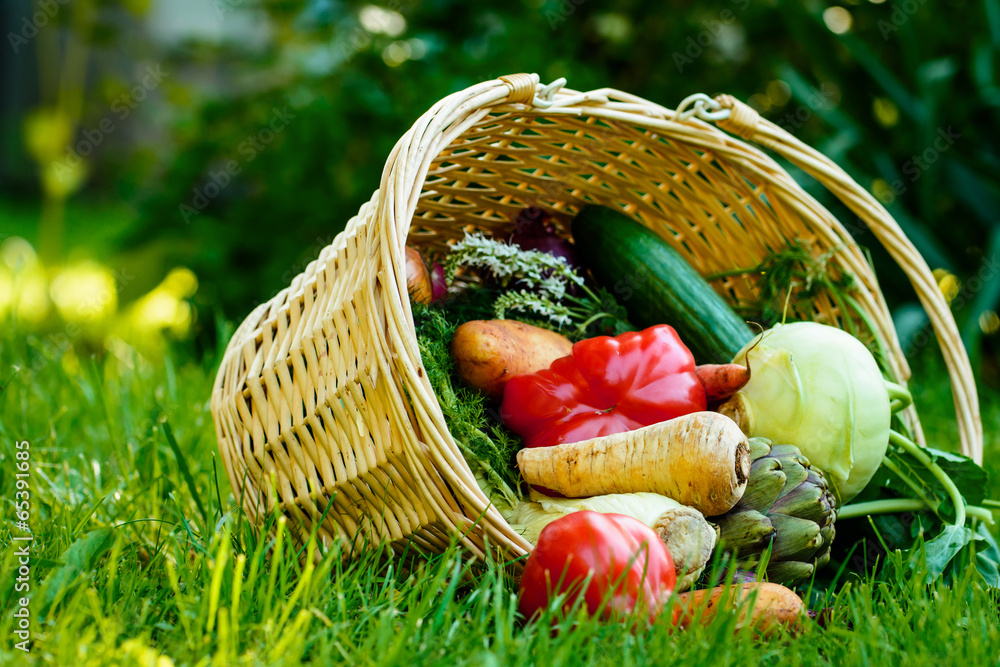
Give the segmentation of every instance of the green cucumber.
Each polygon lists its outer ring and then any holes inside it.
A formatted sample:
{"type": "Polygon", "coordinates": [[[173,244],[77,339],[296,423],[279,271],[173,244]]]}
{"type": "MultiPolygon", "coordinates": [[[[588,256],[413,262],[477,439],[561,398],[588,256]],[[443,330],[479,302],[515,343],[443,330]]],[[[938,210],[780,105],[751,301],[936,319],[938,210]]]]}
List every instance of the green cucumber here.
{"type": "Polygon", "coordinates": [[[627,311],[631,322],[642,328],[664,323],[673,326],[699,363],[729,363],[740,349],[753,338],[754,333],[717,292],[668,244],[645,226],[607,208],[587,206],[572,221],[572,231],[579,257],[603,287],[611,292],[627,311]]]}

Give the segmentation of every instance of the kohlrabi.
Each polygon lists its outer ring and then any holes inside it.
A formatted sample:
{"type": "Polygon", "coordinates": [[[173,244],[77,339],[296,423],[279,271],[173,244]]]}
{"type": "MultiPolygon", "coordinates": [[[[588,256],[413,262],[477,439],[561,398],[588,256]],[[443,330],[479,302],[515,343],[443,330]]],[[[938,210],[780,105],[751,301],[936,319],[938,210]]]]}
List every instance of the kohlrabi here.
{"type": "MultiPolygon", "coordinates": [[[[892,415],[911,404],[910,394],[902,387],[884,380],[873,356],[861,342],[842,330],[815,323],[795,323],[775,326],[738,353],[733,363],[749,363],[751,378],[744,388],[718,410],[734,418],[748,436],[758,436],[797,446],[810,462],[824,472],[838,502],[837,522],[880,514],[928,510],[945,525],[935,537],[933,529],[920,539],[925,544],[920,556],[909,555],[913,564],[922,557],[928,584],[941,575],[967,544],[983,538],[965,525],[968,517],[993,524],[989,508],[969,505],[957,483],[937,461],[948,461],[954,470],[981,470],[971,459],[921,447],[890,427],[892,415]],[[869,483],[880,467],[884,468],[864,502],[848,503],[869,483]],[[935,479],[941,489],[933,489],[935,479]]],[[[980,568],[996,581],[996,566],[980,568]]],[[[779,470],[782,476],[795,474],[790,470],[779,470]]]]}
{"type": "Polygon", "coordinates": [[[812,464],[820,468],[830,482],[839,503],[847,502],[861,491],[881,464],[889,442],[892,401],[909,402],[905,389],[884,380],[873,356],[859,340],[840,329],[812,322],[800,322],[775,326],[737,354],[734,363],[749,364],[752,378],[742,390],[719,410],[737,420],[748,436],[757,436],[797,446],[812,464]]]}

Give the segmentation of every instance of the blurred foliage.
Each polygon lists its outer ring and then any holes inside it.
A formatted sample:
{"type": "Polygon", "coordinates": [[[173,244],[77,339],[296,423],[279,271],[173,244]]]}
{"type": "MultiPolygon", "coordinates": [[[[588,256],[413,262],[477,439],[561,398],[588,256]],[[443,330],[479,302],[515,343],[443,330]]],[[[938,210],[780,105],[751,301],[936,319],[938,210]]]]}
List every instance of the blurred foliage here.
{"type": "MultiPolygon", "coordinates": [[[[827,154],[884,202],[950,292],[966,345],[995,383],[1000,243],[1000,140],[995,131],[1000,93],[997,70],[1000,47],[1000,0],[940,4],[924,0],[801,2],[777,0],[621,0],[600,5],[579,0],[525,0],[487,5],[450,0],[393,0],[375,4],[345,0],[212,0],[208,20],[224,37],[196,36],[167,43],[144,39],[143,12],[96,12],[90,32],[98,65],[79,127],[95,127],[141,74],[134,62],[157,62],[170,76],[151,94],[158,102],[139,108],[133,121],[147,132],[89,159],[87,195],[134,200],[136,220],[116,241],[123,257],[140,257],[159,266],[188,265],[203,280],[199,298],[219,304],[226,316],[237,319],[290,282],[372,194],[392,146],[420,114],[444,95],[487,78],[518,71],[538,72],[544,82],[565,75],[576,90],[613,86],[672,107],[692,92],[732,93],[805,142],[827,154]],[[111,66],[118,40],[133,69],[111,66]]],[[[901,271],[858,219],[797,169],[788,169],[809,191],[832,210],[871,252],[906,349],[921,347],[928,326],[901,271]]]]}

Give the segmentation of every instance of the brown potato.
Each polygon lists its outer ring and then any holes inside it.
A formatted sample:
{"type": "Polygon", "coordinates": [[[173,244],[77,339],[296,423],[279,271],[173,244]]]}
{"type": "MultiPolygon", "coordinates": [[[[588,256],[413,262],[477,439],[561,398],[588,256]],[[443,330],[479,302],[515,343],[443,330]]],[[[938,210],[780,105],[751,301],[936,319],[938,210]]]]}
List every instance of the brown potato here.
{"type": "Polygon", "coordinates": [[[506,383],[514,376],[546,369],[557,359],[570,354],[573,344],[565,337],[555,332],[512,320],[477,320],[464,323],[457,329],[451,345],[451,351],[459,376],[469,385],[482,391],[496,401],[501,401],[506,383]]]}
{"type": "Polygon", "coordinates": [[[677,595],[679,602],[677,611],[678,625],[685,628],[698,620],[707,626],[720,613],[738,614],[738,628],[748,625],[765,637],[776,635],[782,627],[789,632],[799,631],[806,614],[802,600],[791,590],[778,584],[762,582],[755,582],[727,587],[721,586],[711,589],[693,591],[677,595]],[[756,595],[751,608],[749,598],[756,590],[756,595]]]}
{"type": "Polygon", "coordinates": [[[424,261],[418,251],[407,245],[405,251],[407,286],[412,301],[423,304],[429,304],[432,299],[432,285],[431,278],[424,261]]]}

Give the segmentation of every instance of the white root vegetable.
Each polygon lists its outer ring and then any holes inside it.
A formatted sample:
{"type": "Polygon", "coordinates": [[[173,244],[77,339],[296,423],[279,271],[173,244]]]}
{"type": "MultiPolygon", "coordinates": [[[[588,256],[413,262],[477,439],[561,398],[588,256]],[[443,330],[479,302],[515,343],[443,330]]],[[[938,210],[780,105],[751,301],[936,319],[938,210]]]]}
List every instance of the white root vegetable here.
{"type": "Polygon", "coordinates": [[[693,508],[682,505],[674,511],[662,515],[651,527],[668,547],[673,558],[677,575],[677,592],[688,590],[701,575],[712,556],[717,540],[718,532],[717,528],[708,522],[702,514],[693,508]]]}
{"type": "Polygon", "coordinates": [[[617,493],[649,492],[662,494],[709,516],[723,515],[737,503],[745,491],[750,469],[749,445],[746,437],[733,420],[714,412],[699,412],[631,431],[575,443],[521,450],[517,456],[521,475],[528,484],[553,490],[571,498],[617,493]]]}

